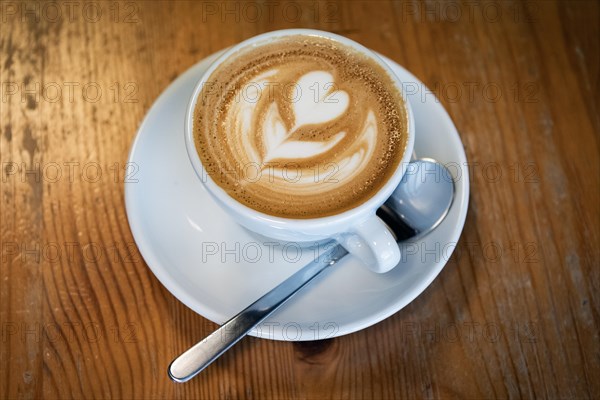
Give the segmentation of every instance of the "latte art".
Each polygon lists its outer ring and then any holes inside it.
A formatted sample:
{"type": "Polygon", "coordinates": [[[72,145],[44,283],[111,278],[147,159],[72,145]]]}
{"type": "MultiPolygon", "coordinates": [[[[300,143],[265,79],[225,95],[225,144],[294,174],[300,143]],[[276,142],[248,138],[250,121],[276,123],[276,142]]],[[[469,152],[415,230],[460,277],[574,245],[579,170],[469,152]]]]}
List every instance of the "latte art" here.
{"type": "Polygon", "coordinates": [[[305,36],[290,36],[250,48],[221,64],[209,77],[198,98],[194,116],[194,132],[197,150],[209,176],[231,196],[247,206],[270,215],[295,218],[314,218],[337,214],[361,204],[377,192],[392,175],[401,159],[407,140],[407,117],[402,98],[388,74],[382,67],[357,51],[332,40],[305,36]]]}

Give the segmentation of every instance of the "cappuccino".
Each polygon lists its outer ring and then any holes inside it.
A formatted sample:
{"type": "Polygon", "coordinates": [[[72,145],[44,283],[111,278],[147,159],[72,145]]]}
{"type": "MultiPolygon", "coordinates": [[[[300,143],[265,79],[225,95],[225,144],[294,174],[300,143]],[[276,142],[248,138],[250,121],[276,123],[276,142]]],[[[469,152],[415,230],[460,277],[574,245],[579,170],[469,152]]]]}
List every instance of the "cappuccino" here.
{"type": "Polygon", "coordinates": [[[194,111],[193,130],[195,146],[204,167],[211,179],[237,201],[253,209],[269,215],[288,218],[316,218],[335,215],[359,206],[378,192],[394,173],[403,156],[408,137],[408,119],[407,108],[394,80],[385,69],[370,57],[351,47],[332,39],[306,35],[294,35],[273,39],[244,48],[221,63],[207,79],[199,94],[194,111]]]}

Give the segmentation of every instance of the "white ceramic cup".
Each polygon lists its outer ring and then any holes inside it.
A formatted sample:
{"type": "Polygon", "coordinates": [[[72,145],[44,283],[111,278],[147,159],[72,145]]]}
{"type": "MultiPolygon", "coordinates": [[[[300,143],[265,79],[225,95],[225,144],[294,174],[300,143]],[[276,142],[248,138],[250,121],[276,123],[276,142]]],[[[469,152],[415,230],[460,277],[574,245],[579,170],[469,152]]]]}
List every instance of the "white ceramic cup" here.
{"type": "Polygon", "coordinates": [[[405,173],[413,151],[415,137],[414,120],[409,103],[402,90],[402,84],[384,61],[367,48],[349,39],[329,32],[306,29],[290,29],[265,33],[244,41],[228,49],[211,65],[195,87],[187,108],[185,124],[185,141],[189,158],[196,173],[212,197],[222,207],[240,224],[250,230],[265,236],[280,240],[305,243],[318,242],[328,239],[334,239],[372,270],[379,273],[387,272],[400,262],[400,250],[388,228],[376,215],[376,211],[391,195],[405,173]],[[193,123],[194,112],[200,92],[212,73],[216,69],[227,59],[235,56],[240,49],[257,45],[289,35],[302,35],[323,37],[335,40],[364,54],[384,68],[396,85],[403,97],[408,116],[408,140],[401,160],[393,174],[377,193],[355,208],[331,216],[308,219],[297,219],[272,216],[252,209],[234,199],[213,181],[203,166],[195,146],[193,123]]]}

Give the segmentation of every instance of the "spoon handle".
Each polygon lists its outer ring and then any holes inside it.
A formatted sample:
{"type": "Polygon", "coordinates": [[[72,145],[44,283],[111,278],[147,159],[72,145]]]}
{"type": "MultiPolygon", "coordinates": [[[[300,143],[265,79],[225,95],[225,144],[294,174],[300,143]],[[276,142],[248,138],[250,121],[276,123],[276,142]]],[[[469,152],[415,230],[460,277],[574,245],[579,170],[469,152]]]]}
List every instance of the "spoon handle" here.
{"type": "Polygon", "coordinates": [[[328,267],[333,265],[349,253],[341,246],[331,242],[331,247],[318,257],[232,318],[215,331],[176,358],[169,366],[168,371],[169,377],[176,382],[186,382],[195,376],[231,347],[245,336],[254,328],[281,306],[297,292],[328,267]]]}

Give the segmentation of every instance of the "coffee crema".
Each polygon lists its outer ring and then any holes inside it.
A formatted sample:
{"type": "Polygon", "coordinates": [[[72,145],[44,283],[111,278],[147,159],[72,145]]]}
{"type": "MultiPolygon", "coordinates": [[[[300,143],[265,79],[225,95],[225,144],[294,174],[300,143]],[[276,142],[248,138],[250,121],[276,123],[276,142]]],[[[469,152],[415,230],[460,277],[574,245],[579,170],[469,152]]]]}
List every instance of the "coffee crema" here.
{"type": "Polygon", "coordinates": [[[292,35],[265,41],[246,48],[232,55],[216,68],[203,85],[195,106],[193,124],[195,145],[203,165],[213,181],[239,202],[253,209],[274,216],[290,218],[316,218],[339,214],[360,205],[377,193],[393,174],[401,160],[408,140],[408,118],[404,101],[389,73],[373,60],[355,49],[331,39],[305,35],[292,35]]]}

